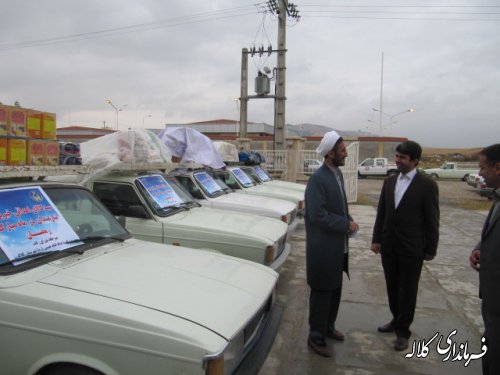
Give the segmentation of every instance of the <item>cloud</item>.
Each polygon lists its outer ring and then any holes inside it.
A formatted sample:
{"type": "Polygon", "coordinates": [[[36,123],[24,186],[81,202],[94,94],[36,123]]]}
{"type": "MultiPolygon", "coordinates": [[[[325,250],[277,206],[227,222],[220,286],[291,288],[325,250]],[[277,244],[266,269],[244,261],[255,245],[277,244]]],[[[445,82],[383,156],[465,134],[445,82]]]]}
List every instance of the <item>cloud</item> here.
{"type": "MultiPolygon", "coordinates": [[[[63,0],[36,2],[25,0],[4,0],[0,6],[3,19],[0,37],[1,79],[0,102],[11,104],[18,99],[22,105],[58,113],[58,126],[115,124],[115,112],[104,100],[110,98],[119,109],[120,127],[142,126],[143,119],[149,127],[163,127],[165,123],[179,123],[220,118],[239,118],[234,98],[240,96],[241,49],[269,43],[276,49],[277,31],[276,16],[260,14],[252,1],[169,1],[100,1],[70,2],[63,0]]],[[[389,117],[411,107],[416,111],[393,117],[392,134],[412,138],[428,146],[451,147],[474,147],[487,145],[497,139],[500,117],[500,73],[498,68],[500,37],[500,16],[493,15],[497,9],[472,0],[463,8],[448,4],[437,9],[432,1],[419,2],[419,7],[402,7],[394,0],[362,6],[333,7],[329,0],[295,2],[302,17],[299,23],[290,22],[287,31],[286,123],[312,123],[348,130],[364,130],[380,118],[371,108],[380,108],[381,58],[384,52],[383,79],[383,127],[389,128],[389,117]]],[[[273,100],[250,100],[249,121],[273,123],[273,100]]],[[[274,55],[249,57],[249,94],[253,94],[255,76],[258,68],[277,66],[274,55]]]]}

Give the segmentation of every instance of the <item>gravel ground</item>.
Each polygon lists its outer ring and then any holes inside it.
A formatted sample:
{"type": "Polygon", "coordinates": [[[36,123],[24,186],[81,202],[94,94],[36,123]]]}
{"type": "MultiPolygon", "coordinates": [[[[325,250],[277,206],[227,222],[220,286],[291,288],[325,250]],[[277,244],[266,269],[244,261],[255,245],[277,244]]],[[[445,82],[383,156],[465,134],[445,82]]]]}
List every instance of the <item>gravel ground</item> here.
{"type": "MultiPolygon", "coordinates": [[[[459,207],[480,210],[488,210],[490,203],[487,198],[480,196],[478,192],[464,181],[456,180],[438,180],[437,182],[439,187],[440,197],[440,205],[445,205],[455,207],[459,207]]],[[[366,199],[366,203],[376,205],[378,201],[383,181],[383,179],[377,179],[367,178],[367,179],[358,179],[358,197],[366,199]]]]}

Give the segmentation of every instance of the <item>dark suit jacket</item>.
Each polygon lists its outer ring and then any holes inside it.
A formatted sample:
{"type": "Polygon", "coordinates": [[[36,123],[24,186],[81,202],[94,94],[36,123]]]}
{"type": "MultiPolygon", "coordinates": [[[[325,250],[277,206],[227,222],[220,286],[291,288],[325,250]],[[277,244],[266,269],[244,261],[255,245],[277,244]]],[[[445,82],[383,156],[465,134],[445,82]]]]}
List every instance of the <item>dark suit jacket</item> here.
{"type": "MultiPolygon", "coordinates": [[[[481,309],[484,322],[485,330],[484,336],[487,340],[488,350],[486,354],[483,358],[483,372],[486,367],[489,374],[496,374],[500,373],[500,294],[499,290],[500,280],[500,207],[498,207],[494,216],[491,211],[486,221],[481,234],[481,239],[477,247],[480,249],[480,268],[479,272],[480,286],[480,295],[482,299],[482,305],[481,309]]],[[[499,189],[497,187],[496,196],[496,200],[498,197],[499,189]]],[[[497,201],[496,205],[500,205],[497,201]]]]}
{"type": "MultiPolygon", "coordinates": [[[[307,281],[311,288],[322,290],[330,290],[341,287],[344,267],[347,271],[347,261],[344,266],[346,244],[349,222],[353,219],[349,216],[345,194],[342,195],[338,182],[330,169],[324,163],[309,179],[305,193],[305,214],[304,218],[306,229],[306,255],[307,281]]],[[[342,182],[343,178],[340,171],[342,182]]]]}
{"type": "Polygon", "coordinates": [[[439,194],[436,182],[421,174],[417,173],[403,196],[396,210],[395,206],[394,193],[398,175],[388,177],[384,182],[379,202],[374,228],[372,243],[381,243],[381,252],[387,254],[395,251],[399,255],[422,257],[426,254],[434,256],[437,250],[439,235],[439,194]]]}
{"type": "Polygon", "coordinates": [[[491,313],[496,314],[498,318],[500,311],[500,294],[499,290],[500,284],[500,207],[498,207],[496,213],[489,218],[489,225],[485,222],[478,247],[481,251],[480,256],[480,269],[479,273],[480,281],[480,294],[483,300],[483,315],[491,313]]]}

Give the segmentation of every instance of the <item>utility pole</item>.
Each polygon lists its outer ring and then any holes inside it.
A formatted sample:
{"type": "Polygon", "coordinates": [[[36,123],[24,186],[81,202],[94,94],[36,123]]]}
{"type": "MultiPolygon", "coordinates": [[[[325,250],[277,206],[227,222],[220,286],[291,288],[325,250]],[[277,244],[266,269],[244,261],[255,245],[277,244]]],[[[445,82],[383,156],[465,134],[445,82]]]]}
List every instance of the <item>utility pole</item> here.
{"type": "Polygon", "coordinates": [[[384,57],[384,53],[382,50],[381,69],[381,76],[380,93],[380,97],[379,116],[379,137],[381,137],[382,133],[382,126],[383,116],[382,118],[383,110],[383,71],[384,57]]]}
{"type": "Polygon", "coordinates": [[[270,11],[278,16],[278,49],[274,50],[269,45],[266,51],[262,45],[258,50],[253,46],[250,51],[244,47],[242,51],[241,75],[240,108],[240,138],[247,138],[247,127],[248,105],[249,99],[274,99],[274,139],[273,146],[275,150],[284,150],[285,146],[284,137],[285,139],[285,107],[286,93],[285,89],[286,75],[286,25],[287,17],[289,16],[297,21],[300,19],[299,13],[295,5],[285,0],[270,0],[266,3],[270,11]],[[272,53],[278,53],[277,58],[277,66],[272,78],[266,75],[270,72],[260,70],[258,78],[265,78],[268,82],[272,79],[276,79],[274,95],[269,95],[269,91],[259,91],[257,95],[248,95],[248,55],[254,56],[257,52],[261,57],[265,52],[269,55],[272,53]]]}
{"type": "Polygon", "coordinates": [[[248,49],[243,48],[242,53],[241,74],[240,97],[240,116],[239,133],[239,137],[243,138],[247,138],[247,126],[248,104],[248,49]]]}
{"type": "Polygon", "coordinates": [[[275,97],[274,120],[275,131],[274,140],[274,150],[285,150],[285,133],[284,135],[285,124],[286,78],[286,30],[287,8],[287,0],[279,0],[278,23],[278,47],[276,79],[275,97]]]}

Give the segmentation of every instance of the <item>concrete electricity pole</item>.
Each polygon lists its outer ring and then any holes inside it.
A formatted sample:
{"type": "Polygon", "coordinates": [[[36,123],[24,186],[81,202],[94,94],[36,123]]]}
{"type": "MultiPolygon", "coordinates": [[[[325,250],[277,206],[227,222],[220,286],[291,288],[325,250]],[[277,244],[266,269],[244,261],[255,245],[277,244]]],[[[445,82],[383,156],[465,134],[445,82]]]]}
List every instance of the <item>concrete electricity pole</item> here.
{"type": "Polygon", "coordinates": [[[276,80],[275,96],[274,117],[275,134],[274,139],[274,150],[285,150],[285,114],[286,92],[286,30],[287,8],[287,0],[279,0],[278,25],[278,48],[276,80]]]}
{"type": "Polygon", "coordinates": [[[286,76],[286,23],[288,15],[298,21],[300,17],[297,9],[295,5],[288,2],[288,0],[269,0],[267,3],[270,11],[278,16],[278,48],[274,51],[270,45],[266,50],[261,46],[258,50],[254,47],[249,51],[245,48],[242,49],[241,77],[240,106],[240,138],[247,138],[247,129],[248,103],[249,99],[274,99],[274,140],[273,145],[275,150],[285,150],[285,110],[286,92],[285,88],[286,76]],[[269,90],[258,90],[258,95],[248,95],[248,55],[254,56],[257,52],[261,57],[265,52],[269,55],[272,53],[278,53],[277,60],[277,66],[274,70],[273,77],[268,77],[270,70],[259,71],[259,76],[256,78],[263,79],[266,83],[266,89],[271,79],[276,79],[274,95],[269,95],[269,90]]]}
{"type": "Polygon", "coordinates": [[[243,48],[242,53],[241,73],[240,96],[240,114],[239,135],[242,139],[247,137],[247,127],[248,105],[248,49],[243,48]]]}

